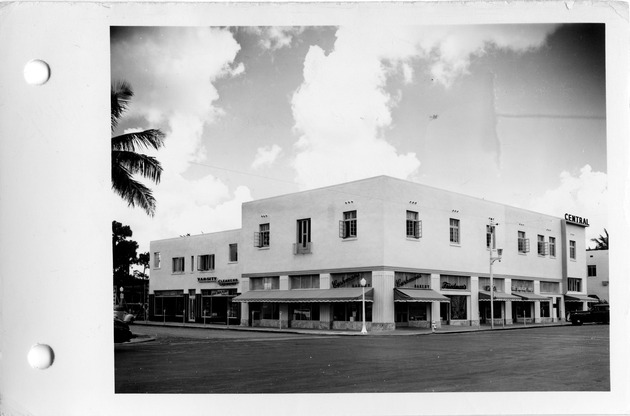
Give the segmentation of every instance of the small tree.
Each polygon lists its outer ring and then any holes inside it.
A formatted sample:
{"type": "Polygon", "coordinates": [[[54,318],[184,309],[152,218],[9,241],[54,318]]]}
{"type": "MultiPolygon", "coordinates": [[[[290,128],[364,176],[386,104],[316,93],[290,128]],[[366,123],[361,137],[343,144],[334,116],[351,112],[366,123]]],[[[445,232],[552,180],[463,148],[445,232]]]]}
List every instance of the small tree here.
{"type": "Polygon", "coordinates": [[[596,250],[608,250],[609,248],[609,235],[606,229],[607,228],[604,228],[605,236],[600,235],[598,238],[593,238],[590,240],[596,243],[595,251],[596,250]]]}

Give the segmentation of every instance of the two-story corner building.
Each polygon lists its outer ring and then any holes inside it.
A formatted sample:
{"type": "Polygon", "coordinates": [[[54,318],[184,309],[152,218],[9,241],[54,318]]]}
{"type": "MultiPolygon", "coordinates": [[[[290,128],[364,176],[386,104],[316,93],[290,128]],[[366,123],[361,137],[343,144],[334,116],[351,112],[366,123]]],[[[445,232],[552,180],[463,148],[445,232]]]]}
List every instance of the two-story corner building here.
{"type": "Polygon", "coordinates": [[[492,296],[495,323],[548,322],[564,319],[565,305],[582,309],[586,307],[586,276],[584,221],[571,215],[562,218],[545,215],[385,176],[373,178],[245,203],[242,207],[242,229],[221,240],[222,233],[151,242],[152,257],[158,252],[168,268],[158,275],[152,270],[150,293],[155,295],[154,313],[159,307],[157,297],[181,296],[183,305],[195,309],[195,317],[199,317],[204,290],[197,271],[190,271],[189,287],[172,269],[174,263],[206,251],[196,244],[225,246],[230,238],[239,242],[238,264],[215,264],[226,279],[241,273],[240,295],[229,300],[241,304],[240,325],[309,328],[360,329],[363,321],[363,295],[366,301],[365,314],[368,330],[391,329],[404,326],[479,325],[490,321],[490,300],[492,296]],[[499,257],[498,249],[502,249],[501,260],[492,263],[492,285],[490,281],[491,258],[499,257]],[[196,306],[189,304],[194,290],[196,306]]]}
{"type": "Polygon", "coordinates": [[[231,301],[240,291],[241,264],[238,251],[241,244],[241,230],[231,230],[223,232],[180,237],[150,242],[151,269],[149,299],[149,316],[151,320],[164,321],[240,324],[240,306],[231,301]]]}
{"type": "Polygon", "coordinates": [[[589,296],[596,297],[601,300],[609,301],[610,297],[609,292],[609,250],[588,250],[586,254],[588,289],[589,296]]]}

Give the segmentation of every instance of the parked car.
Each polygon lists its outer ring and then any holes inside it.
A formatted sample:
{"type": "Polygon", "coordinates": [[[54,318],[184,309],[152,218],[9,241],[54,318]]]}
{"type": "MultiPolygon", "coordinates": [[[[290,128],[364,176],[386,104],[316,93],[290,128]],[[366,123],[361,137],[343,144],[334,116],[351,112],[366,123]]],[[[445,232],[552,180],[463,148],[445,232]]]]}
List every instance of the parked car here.
{"type": "Polygon", "coordinates": [[[581,325],[584,323],[609,323],[609,304],[596,304],[591,306],[589,310],[585,311],[575,311],[571,312],[570,316],[570,320],[573,325],[581,325]]]}
{"type": "Polygon", "coordinates": [[[124,306],[119,305],[114,307],[114,318],[123,321],[127,323],[132,323],[135,319],[135,315],[131,313],[129,313],[128,308],[124,306]]]}
{"type": "Polygon", "coordinates": [[[126,342],[131,340],[133,336],[131,332],[127,323],[119,319],[114,318],[114,343],[121,343],[126,342]]]}

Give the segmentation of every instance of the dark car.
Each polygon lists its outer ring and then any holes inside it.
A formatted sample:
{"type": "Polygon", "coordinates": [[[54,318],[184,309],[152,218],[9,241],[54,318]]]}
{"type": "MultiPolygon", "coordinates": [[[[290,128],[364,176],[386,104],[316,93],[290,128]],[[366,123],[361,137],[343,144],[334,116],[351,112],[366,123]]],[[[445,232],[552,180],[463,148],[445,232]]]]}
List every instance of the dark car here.
{"type": "Polygon", "coordinates": [[[133,336],[131,332],[127,323],[119,319],[114,318],[114,343],[120,343],[127,342],[131,340],[133,336]]]}
{"type": "Polygon", "coordinates": [[[573,325],[581,325],[584,323],[609,323],[609,304],[597,304],[592,306],[589,310],[585,311],[575,311],[571,312],[570,316],[570,320],[573,325]]]}

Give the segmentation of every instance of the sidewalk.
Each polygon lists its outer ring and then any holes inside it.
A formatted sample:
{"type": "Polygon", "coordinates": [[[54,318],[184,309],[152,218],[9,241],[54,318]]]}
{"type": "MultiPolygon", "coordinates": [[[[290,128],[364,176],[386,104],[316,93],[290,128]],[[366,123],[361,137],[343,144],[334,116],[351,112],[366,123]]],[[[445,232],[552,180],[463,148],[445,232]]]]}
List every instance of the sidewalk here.
{"type": "MultiPolygon", "coordinates": [[[[211,330],[222,330],[279,333],[288,333],[314,335],[339,336],[361,336],[360,331],[335,330],[303,329],[297,328],[277,328],[261,327],[231,326],[212,324],[163,322],[151,321],[137,321],[130,325],[130,327],[133,333],[133,325],[144,326],[177,327],[186,328],[193,328],[211,330]]],[[[493,331],[490,325],[482,325],[478,327],[464,326],[454,326],[446,325],[434,330],[423,328],[398,328],[394,330],[367,332],[371,336],[410,336],[440,334],[445,334],[493,331]]],[[[553,323],[536,323],[503,325],[495,325],[494,331],[527,329],[571,325],[570,322],[557,322],[553,323]]]]}

